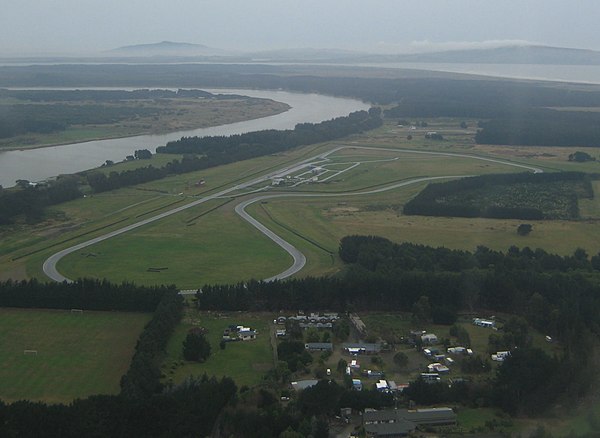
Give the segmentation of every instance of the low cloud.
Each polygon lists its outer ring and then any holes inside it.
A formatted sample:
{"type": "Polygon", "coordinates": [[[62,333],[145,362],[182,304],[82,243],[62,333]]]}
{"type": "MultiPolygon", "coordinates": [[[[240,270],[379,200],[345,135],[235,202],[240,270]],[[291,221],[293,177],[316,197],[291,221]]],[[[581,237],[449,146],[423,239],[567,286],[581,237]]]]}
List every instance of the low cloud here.
{"type": "Polygon", "coordinates": [[[407,43],[391,43],[383,41],[377,43],[375,48],[378,52],[385,53],[398,53],[402,54],[413,53],[439,52],[444,51],[477,49],[485,49],[510,46],[517,46],[536,45],[540,43],[523,40],[514,40],[508,39],[506,40],[467,41],[434,42],[427,40],[414,41],[407,43]]]}

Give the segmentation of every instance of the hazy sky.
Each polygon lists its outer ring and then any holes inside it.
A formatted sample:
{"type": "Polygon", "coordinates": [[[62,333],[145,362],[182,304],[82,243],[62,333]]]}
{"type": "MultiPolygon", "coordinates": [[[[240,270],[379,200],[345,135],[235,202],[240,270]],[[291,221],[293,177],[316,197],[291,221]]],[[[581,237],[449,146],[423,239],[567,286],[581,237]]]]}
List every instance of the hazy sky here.
{"type": "Polygon", "coordinates": [[[518,41],[568,47],[600,49],[600,33],[597,28],[600,15],[600,0],[293,0],[0,0],[0,54],[79,53],[101,51],[125,45],[158,42],[164,40],[198,43],[220,48],[246,50],[310,47],[402,52],[443,48],[475,47],[479,45],[493,45],[505,41],[518,41]]]}

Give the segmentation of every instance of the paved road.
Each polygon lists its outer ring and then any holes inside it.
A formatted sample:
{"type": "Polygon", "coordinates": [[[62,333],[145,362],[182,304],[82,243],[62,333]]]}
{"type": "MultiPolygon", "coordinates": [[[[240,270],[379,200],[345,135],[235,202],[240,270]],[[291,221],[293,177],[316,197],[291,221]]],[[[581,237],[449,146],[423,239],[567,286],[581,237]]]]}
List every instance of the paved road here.
{"type": "Polygon", "coordinates": [[[148,224],[217,198],[224,196],[235,191],[244,189],[259,183],[269,180],[274,177],[294,173],[307,166],[313,161],[322,158],[323,153],[315,156],[308,158],[292,166],[285,167],[276,171],[244,183],[238,184],[213,194],[209,195],[187,204],[156,215],[154,216],[100,236],[65,249],[58,252],[49,257],[43,264],[43,272],[50,278],[55,281],[61,282],[65,281],[72,282],[72,280],[64,276],[58,272],[56,265],[63,257],[74,252],[148,224]]]}
{"type": "Polygon", "coordinates": [[[365,195],[391,190],[409,185],[432,180],[458,178],[470,176],[468,175],[462,175],[458,176],[444,176],[419,178],[368,191],[362,191],[342,193],[328,193],[312,194],[286,193],[258,196],[242,202],[235,207],[236,213],[281,247],[293,257],[293,264],[286,270],[272,277],[265,279],[265,281],[270,281],[284,279],[300,271],[306,265],[306,257],[299,250],[269,229],[245,211],[246,207],[254,203],[268,199],[279,198],[302,197],[335,197],[365,195]]]}
{"type": "MultiPolygon", "coordinates": [[[[297,172],[302,169],[308,167],[313,162],[326,159],[330,155],[342,149],[360,149],[390,151],[400,154],[407,153],[467,158],[497,163],[526,169],[538,173],[544,172],[541,169],[534,167],[496,159],[460,154],[411,150],[402,150],[373,147],[353,146],[339,146],[327,152],[316,155],[301,161],[291,166],[284,167],[276,171],[244,183],[239,184],[154,216],[62,250],[49,257],[43,264],[43,272],[51,279],[57,281],[72,281],[58,272],[56,265],[63,257],[79,250],[188,209],[209,201],[252,186],[276,177],[280,177],[297,172]]],[[[306,257],[296,248],[248,214],[245,209],[248,205],[262,200],[281,197],[332,197],[366,195],[391,190],[412,184],[439,179],[466,177],[470,175],[461,175],[457,176],[445,176],[418,178],[398,183],[372,190],[338,194],[334,193],[308,194],[291,193],[287,194],[261,195],[244,201],[234,208],[237,213],[291,255],[294,261],[288,269],[265,280],[268,281],[286,278],[300,271],[306,263],[306,257]]]]}

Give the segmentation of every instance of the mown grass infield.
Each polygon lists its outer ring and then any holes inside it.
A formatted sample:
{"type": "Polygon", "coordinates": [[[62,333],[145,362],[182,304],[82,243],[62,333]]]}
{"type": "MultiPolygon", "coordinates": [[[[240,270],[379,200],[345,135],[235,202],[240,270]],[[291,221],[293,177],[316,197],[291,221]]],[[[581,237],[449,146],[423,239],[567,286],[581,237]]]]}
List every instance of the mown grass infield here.
{"type": "Polygon", "coordinates": [[[135,313],[51,310],[0,308],[0,400],[11,402],[23,399],[53,403],[65,403],[94,394],[114,394],[119,392],[119,381],[129,366],[137,339],[144,326],[151,318],[151,314],[135,313]]]}

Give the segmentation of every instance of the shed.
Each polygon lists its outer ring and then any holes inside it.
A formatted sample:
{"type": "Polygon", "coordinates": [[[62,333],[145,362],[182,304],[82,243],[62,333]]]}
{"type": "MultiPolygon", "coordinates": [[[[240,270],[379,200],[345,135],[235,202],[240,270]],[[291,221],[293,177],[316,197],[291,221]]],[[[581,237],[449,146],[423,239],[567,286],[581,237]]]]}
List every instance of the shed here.
{"type": "Polygon", "coordinates": [[[438,341],[438,339],[436,335],[432,333],[428,333],[421,336],[421,339],[424,344],[436,344],[438,341]]]}
{"type": "Polygon", "coordinates": [[[331,343],[306,343],[305,345],[305,349],[309,351],[333,351],[333,344],[331,343]]]}

